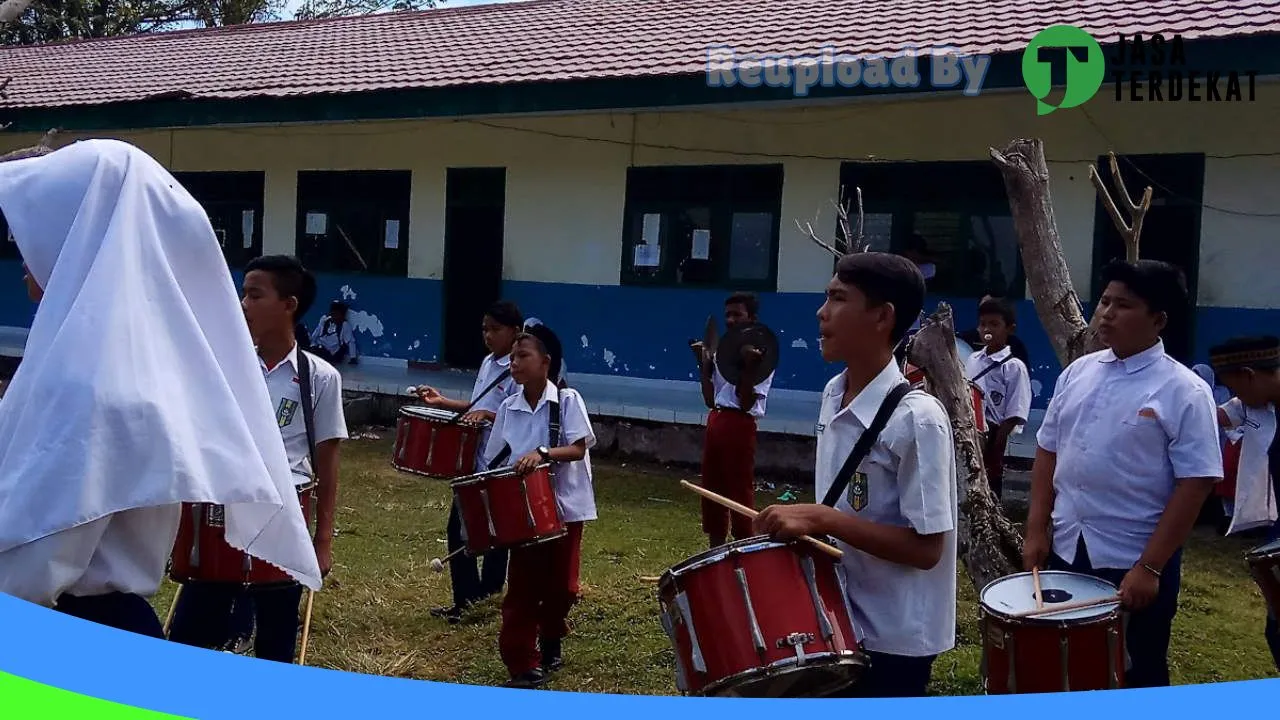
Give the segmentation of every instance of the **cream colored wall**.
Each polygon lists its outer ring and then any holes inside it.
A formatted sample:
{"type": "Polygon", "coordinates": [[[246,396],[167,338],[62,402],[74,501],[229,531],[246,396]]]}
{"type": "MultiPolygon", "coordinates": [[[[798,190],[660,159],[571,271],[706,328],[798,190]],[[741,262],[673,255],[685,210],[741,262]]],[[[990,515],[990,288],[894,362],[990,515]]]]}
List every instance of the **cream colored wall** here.
{"type": "MultiPolygon", "coordinates": [[[[1259,84],[1257,103],[1116,103],[1103,94],[1086,106],[1037,118],[1025,92],[991,94],[977,98],[868,101],[821,106],[498,118],[160,131],[121,134],[176,170],[266,170],[265,249],[271,253],[292,249],[295,219],[294,172],[311,169],[410,169],[413,173],[409,261],[411,277],[438,278],[442,270],[445,180],[447,167],[504,166],[508,171],[504,274],[508,279],[617,285],[627,165],[781,162],[785,163],[779,291],[816,291],[814,280],[830,270],[830,258],[801,234],[794,221],[821,218],[813,227],[828,238],[835,232],[831,201],[837,197],[840,159],[986,160],[988,149],[1020,136],[1045,140],[1059,233],[1080,293],[1087,295],[1092,252],[1094,192],[1087,175],[1088,162],[1111,148],[1121,153],[1207,152],[1205,204],[1247,213],[1280,212],[1280,159],[1257,155],[1280,152],[1280,139],[1270,125],[1280,108],[1280,83],[1259,84]]],[[[1247,217],[1206,207],[1202,224],[1201,305],[1280,306],[1280,284],[1272,270],[1280,259],[1280,218],[1247,217]]],[[[10,135],[3,144],[12,148],[33,143],[37,136],[10,135]]]]}

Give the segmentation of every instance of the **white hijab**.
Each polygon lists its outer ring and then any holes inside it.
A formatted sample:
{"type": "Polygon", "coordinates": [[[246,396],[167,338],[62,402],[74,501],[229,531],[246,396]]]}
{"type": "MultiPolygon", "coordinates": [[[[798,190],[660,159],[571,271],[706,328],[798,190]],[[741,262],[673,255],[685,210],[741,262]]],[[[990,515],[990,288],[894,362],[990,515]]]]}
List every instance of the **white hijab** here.
{"type": "Polygon", "coordinates": [[[139,149],[119,141],[89,139],[40,157],[0,163],[0,204],[27,267],[44,292],[27,339],[24,358],[0,404],[0,552],[129,509],[202,502],[226,505],[226,534],[229,544],[282,568],[313,591],[321,586],[318,562],[299,508],[284,447],[236,291],[206,213],[161,165],[139,149]]]}

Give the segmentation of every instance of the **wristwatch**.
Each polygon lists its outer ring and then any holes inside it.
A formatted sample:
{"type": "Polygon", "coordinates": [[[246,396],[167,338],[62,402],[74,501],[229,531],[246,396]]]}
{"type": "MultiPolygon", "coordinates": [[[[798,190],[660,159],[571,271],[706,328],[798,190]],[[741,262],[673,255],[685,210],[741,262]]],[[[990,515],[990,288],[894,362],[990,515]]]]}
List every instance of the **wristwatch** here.
{"type": "Polygon", "coordinates": [[[550,452],[550,448],[546,446],[540,446],[536,448],[536,451],[541,457],[544,461],[551,462],[550,452]]]}

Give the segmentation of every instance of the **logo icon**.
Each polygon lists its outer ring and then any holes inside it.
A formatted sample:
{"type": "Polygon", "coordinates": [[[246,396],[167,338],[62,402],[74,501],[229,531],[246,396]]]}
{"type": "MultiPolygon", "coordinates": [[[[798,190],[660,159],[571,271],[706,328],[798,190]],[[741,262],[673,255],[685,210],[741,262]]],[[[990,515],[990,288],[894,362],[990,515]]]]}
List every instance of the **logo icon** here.
{"type": "Polygon", "coordinates": [[[866,474],[861,472],[855,472],[854,476],[849,488],[847,501],[855,512],[859,512],[866,508],[868,497],[868,479],[866,474]]]}
{"type": "Polygon", "coordinates": [[[1104,79],[1106,62],[1099,43],[1083,29],[1069,25],[1056,25],[1042,30],[1029,43],[1022,57],[1022,73],[1025,86],[1037,100],[1037,115],[1047,115],[1055,110],[1080,106],[1089,100],[1098,92],[1104,79]],[[1045,101],[1052,89],[1053,58],[1059,54],[1065,56],[1066,79],[1064,96],[1055,106],[1045,101]]]}

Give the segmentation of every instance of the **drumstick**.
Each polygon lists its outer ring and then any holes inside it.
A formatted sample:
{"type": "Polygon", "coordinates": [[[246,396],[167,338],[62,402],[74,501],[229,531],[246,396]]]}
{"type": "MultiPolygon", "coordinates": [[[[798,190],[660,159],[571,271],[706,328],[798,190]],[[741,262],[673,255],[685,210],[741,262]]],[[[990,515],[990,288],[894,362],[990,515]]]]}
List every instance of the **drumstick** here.
{"type": "MultiPolygon", "coordinates": [[[[680,480],[682,485],[716,503],[753,519],[758,515],[757,511],[722,496],[685,480],[680,480]]],[[[805,534],[801,539],[834,558],[839,559],[843,558],[843,552],[839,549],[805,534]]]]}
{"type": "Polygon", "coordinates": [[[450,553],[442,559],[440,558],[434,558],[431,562],[431,567],[436,573],[443,572],[445,565],[443,564],[466,549],[466,546],[462,546],[450,553]]]}
{"type": "Polygon", "coordinates": [[[1120,599],[1119,594],[1108,597],[1086,601],[1080,601],[1051,606],[1040,609],[1035,609],[1011,614],[1010,616],[1015,618],[1048,616],[1062,612],[1086,609],[1119,603],[1120,599]]]}
{"type": "Polygon", "coordinates": [[[303,629],[299,660],[298,665],[305,665],[308,645],[312,614],[314,595],[314,591],[309,589],[303,629]]]}
{"type": "Polygon", "coordinates": [[[179,583],[176,590],[164,624],[163,631],[164,636],[168,637],[171,625],[175,615],[177,605],[182,591],[185,586],[179,583]]]}
{"type": "Polygon", "coordinates": [[[1042,609],[1044,606],[1042,594],[1040,578],[1038,570],[1038,567],[1033,567],[1034,595],[1037,609],[1042,609]]]}

